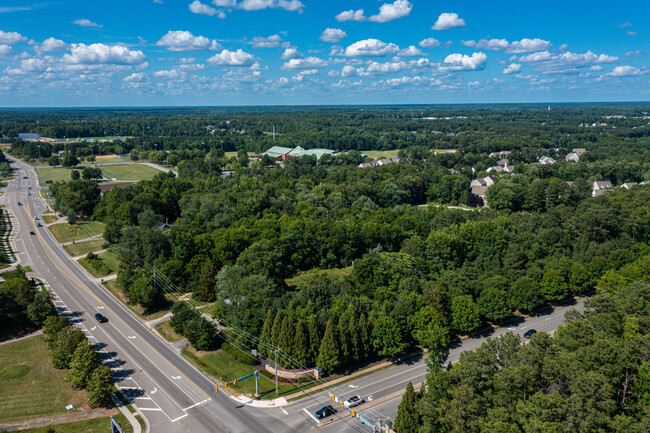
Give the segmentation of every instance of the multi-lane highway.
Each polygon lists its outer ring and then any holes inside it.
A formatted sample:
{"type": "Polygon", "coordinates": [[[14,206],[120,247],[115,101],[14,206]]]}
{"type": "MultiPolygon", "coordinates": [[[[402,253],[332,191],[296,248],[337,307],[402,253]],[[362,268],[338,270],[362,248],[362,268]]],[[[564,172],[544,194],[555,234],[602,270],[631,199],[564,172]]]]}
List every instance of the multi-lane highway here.
{"type": "MultiPolygon", "coordinates": [[[[399,399],[386,400],[403,389],[407,382],[419,383],[425,380],[426,366],[424,360],[416,359],[343,384],[331,390],[321,392],[280,408],[254,408],[243,405],[222,393],[213,394],[214,383],[183,358],[152,332],[118,300],[100,286],[65,253],[46,227],[37,227],[41,213],[47,208],[36,193],[38,189],[36,174],[30,166],[12,158],[17,175],[10,183],[0,201],[13,217],[15,235],[13,243],[22,266],[30,265],[34,271],[32,275],[46,281],[55,294],[56,307],[62,312],[69,315],[87,334],[89,339],[101,346],[102,356],[113,371],[117,383],[150,422],[152,432],[300,432],[318,429],[326,432],[371,431],[357,420],[345,417],[338,422],[326,425],[317,423],[313,415],[316,410],[331,402],[330,391],[345,399],[353,395],[361,395],[367,403],[358,407],[358,412],[370,419],[395,416],[399,399]],[[93,316],[99,312],[109,319],[108,323],[99,324],[93,316]]],[[[570,308],[583,309],[582,301],[572,305],[559,308],[507,328],[499,329],[492,334],[466,340],[451,350],[450,360],[455,363],[462,351],[475,349],[489,336],[497,336],[509,331],[521,334],[532,328],[541,331],[553,331],[562,323],[565,312],[570,308]]]]}

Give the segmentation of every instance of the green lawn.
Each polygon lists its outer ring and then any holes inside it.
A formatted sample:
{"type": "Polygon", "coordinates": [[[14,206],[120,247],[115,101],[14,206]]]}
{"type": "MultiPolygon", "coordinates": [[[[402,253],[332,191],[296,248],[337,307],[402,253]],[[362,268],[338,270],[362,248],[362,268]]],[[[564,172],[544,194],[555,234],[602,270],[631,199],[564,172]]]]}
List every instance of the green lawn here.
{"type": "MultiPolygon", "coordinates": [[[[106,433],[110,427],[110,417],[103,417],[94,419],[62,424],[52,426],[55,433],[76,433],[80,432],[89,433],[106,433]]],[[[115,421],[119,423],[125,433],[133,431],[132,426],[121,413],[113,416],[115,421]]],[[[48,433],[48,427],[40,427],[32,429],[21,430],[22,433],[48,433]]]]}
{"type": "Polygon", "coordinates": [[[181,340],[183,337],[175,332],[170,323],[170,321],[166,321],[156,325],[156,329],[161,335],[164,339],[170,342],[175,342],[181,340]]]}
{"type": "Polygon", "coordinates": [[[369,150],[363,150],[365,151],[361,151],[361,153],[373,159],[396,158],[399,151],[400,150],[389,150],[385,151],[369,150]]]}
{"type": "Polygon", "coordinates": [[[41,335],[9,344],[0,346],[0,422],[18,421],[23,419],[36,418],[66,412],[65,405],[72,404],[77,408],[84,406],[87,400],[85,391],[73,390],[69,383],[63,381],[67,370],[57,370],[52,367],[49,350],[41,335]],[[12,375],[17,378],[12,379],[12,375]]]}
{"type": "Polygon", "coordinates": [[[77,225],[72,225],[65,223],[54,224],[54,225],[48,227],[58,242],[62,243],[84,239],[103,233],[105,225],[104,223],[95,221],[88,221],[90,222],[81,223],[77,225]]]}
{"type": "MultiPolygon", "coordinates": [[[[186,349],[182,349],[182,354],[197,365],[202,370],[209,375],[223,382],[232,380],[249,374],[254,371],[254,367],[240,362],[234,359],[224,351],[220,349],[216,351],[208,352],[201,352],[193,353],[186,349]]],[[[275,383],[259,374],[259,382],[260,398],[265,399],[270,399],[275,398],[275,383]]],[[[229,387],[239,392],[248,394],[253,396],[255,392],[255,381],[253,377],[236,385],[229,385],[229,387]]],[[[279,383],[279,396],[285,396],[297,391],[298,389],[295,385],[284,383],[279,383]]]]}
{"type": "Polygon", "coordinates": [[[58,220],[59,219],[57,215],[50,214],[46,214],[41,216],[42,220],[47,224],[51,223],[58,220]]]}
{"type": "Polygon", "coordinates": [[[103,266],[99,267],[90,262],[85,258],[79,260],[78,262],[95,277],[102,277],[113,274],[117,272],[119,268],[119,261],[118,257],[114,254],[108,251],[98,254],[99,260],[103,266]]]}
{"type": "Polygon", "coordinates": [[[136,180],[151,179],[157,174],[161,173],[161,171],[142,164],[124,164],[126,165],[110,166],[102,166],[101,168],[106,178],[113,178],[117,180],[136,180]]]}
{"type": "Polygon", "coordinates": [[[100,165],[102,164],[115,163],[125,162],[125,160],[117,156],[106,155],[101,157],[96,157],[95,164],[100,165]]]}
{"type": "Polygon", "coordinates": [[[100,250],[104,248],[105,241],[102,239],[80,242],[73,244],[66,245],[63,247],[67,253],[74,257],[86,254],[89,252],[94,252],[100,250]]]}
{"type": "Polygon", "coordinates": [[[58,182],[59,181],[71,181],[71,170],[67,168],[59,167],[41,167],[36,169],[37,173],[38,173],[41,185],[44,185],[46,181],[58,182]]]}
{"type": "MultiPolygon", "coordinates": [[[[230,158],[239,156],[238,155],[238,151],[227,151],[229,152],[224,152],[225,156],[225,157],[230,158]]],[[[248,157],[257,155],[255,152],[247,152],[248,157]]]]}

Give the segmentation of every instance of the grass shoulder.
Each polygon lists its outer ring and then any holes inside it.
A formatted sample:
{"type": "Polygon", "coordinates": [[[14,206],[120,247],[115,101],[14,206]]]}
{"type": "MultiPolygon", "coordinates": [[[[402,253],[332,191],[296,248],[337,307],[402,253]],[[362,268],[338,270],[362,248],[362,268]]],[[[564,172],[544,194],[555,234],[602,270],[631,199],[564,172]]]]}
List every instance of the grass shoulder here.
{"type": "Polygon", "coordinates": [[[109,251],[107,251],[97,254],[93,254],[93,258],[84,257],[84,258],[78,260],[79,264],[85,268],[92,275],[97,278],[104,277],[116,273],[119,268],[119,260],[116,255],[109,251]]]}
{"type": "MultiPolygon", "coordinates": [[[[56,433],[76,433],[80,432],[89,433],[106,433],[110,427],[110,417],[101,417],[88,420],[59,424],[47,427],[40,427],[20,431],[24,433],[47,433],[52,431],[51,428],[56,433]]],[[[120,424],[124,433],[128,433],[133,431],[132,427],[126,418],[121,414],[113,415],[114,420],[120,424]]]]}
{"type": "Polygon", "coordinates": [[[62,223],[54,224],[48,227],[58,242],[62,243],[81,240],[103,233],[105,225],[104,223],[96,221],[89,221],[73,225],[66,223],[62,223]]]}
{"type": "Polygon", "coordinates": [[[145,310],[139,305],[130,305],[126,296],[118,286],[116,280],[111,280],[101,284],[117,298],[121,301],[123,305],[143,320],[148,321],[158,319],[171,312],[168,310],[161,310],[148,314],[146,314],[145,310]]]}
{"type": "Polygon", "coordinates": [[[171,325],[170,321],[166,321],[159,324],[155,328],[158,332],[166,341],[171,342],[176,342],[182,340],[183,336],[175,332],[171,325]]]}
{"type": "Polygon", "coordinates": [[[64,250],[69,254],[74,257],[86,254],[90,252],[95,252],[103,249],[106,242],[102,239],[94,239],[96,240],[84,241],[77,242],[74,244],[70,244],[63,246],[64,250]]]}

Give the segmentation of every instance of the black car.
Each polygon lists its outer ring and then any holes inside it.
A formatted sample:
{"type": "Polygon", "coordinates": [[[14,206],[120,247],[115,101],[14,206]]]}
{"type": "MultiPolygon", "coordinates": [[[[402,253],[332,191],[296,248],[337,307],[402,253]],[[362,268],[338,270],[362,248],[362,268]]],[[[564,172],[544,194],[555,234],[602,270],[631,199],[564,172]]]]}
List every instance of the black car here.
{"type": "Polygon", "coordinates": [[[330,405],[329,405],[322,408],[315,413],[316,418],[319,419],[323,419],[336,413],[336,410],[330,405]]]}
{"type": "Polygon", "coordinates": [[[95,316],[96,320],[100,323],[104,323],[108,322],[108,319],[106,317],[99,313],[98,312],[95,316]]]}
{"type": "Polygon", "coordinates": [[[22,203],[21,202],[17,202],[18,207],[19,206],[22,206],[22,203]]]}
{"type": "Polygon", "coordinates": [[[35,235],[35,232],[34,231],[30,231],[30,235],[35,235]]]}
{"type": "Polygon", "coordinates": [[[535,329],[531,329],[527,331],[523,334],[524,338],[528,339],[537,332],[535,329]]]}

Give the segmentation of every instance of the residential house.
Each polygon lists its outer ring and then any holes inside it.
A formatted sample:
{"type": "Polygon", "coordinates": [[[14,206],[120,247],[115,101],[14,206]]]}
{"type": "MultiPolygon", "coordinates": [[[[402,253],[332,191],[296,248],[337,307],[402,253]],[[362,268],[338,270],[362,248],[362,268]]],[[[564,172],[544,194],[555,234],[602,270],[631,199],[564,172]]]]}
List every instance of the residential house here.
{"type": "Polygon", "coordinates": [[[586,149],[584,148],[575,148],[571,151],[574,153],[578,155],[579,157],[583,155],[586,151],[586,149]]]}
{"type": "Polygon", "coordinates": [[[469,187],[482,186],[489,187],[495,183],[494,178],[493,176],[486,176],[488,177],[474,179],[471,183],[469,187]]]}
{"type": "Polygon", "coordinates": [[[606,189],[612,188],[612,183],[609,181],[596,181],[593,183],[592,192],[592,196],[596,197],[601,195],[606,189]]]}
{"type": "Polygon", "coordinates": [[[359,168],[363,168],[374,167],[382,166],[400,162],[400,158],[386,158],[378,160],[373,160],[368,162],[364,162],[358,165],[359,168]]]}
{"type": "Polygon", "coordinates": [[[511,151],[500,151],[496,152],[493,152],[489,154],[489,157],[497,157],[506,156],[511,154],[511,151]]]}
{"type": "Polygon", "coordinates": [[[547,156],[543,156],[537,160],[541,164],[546,165],[550,164],[554,164],[557,162],[552,158],[547,156]]]}
{"type": "Polygon", "coordinates": [[[578,162],[579,160],[579,156],[577,153],[573,152],[569,153],[565,156],[565,161],[570,162],[578,162]]]}
{"type": "Polygon", "coordinates": [[[498,160],[496,163],[497,166],[501,166],[504,167],[508,165],[509,165],[509,160],[506,158],[505,158],[498,160]]]}
{"type": "Polygon", "coordinates": [[[622,184],[621,187],[626,189],[628,190],[635,186],[640,185],[636,182],[627,182],[622,184]]]}
{"type": "Polygon", "coordinates": [[[488,203],[487,202],[487,192],[488,186],[473,186],[471,189],[471,194],[472,194],[481,198],[482,199],[484,204],[488,203]]]}

